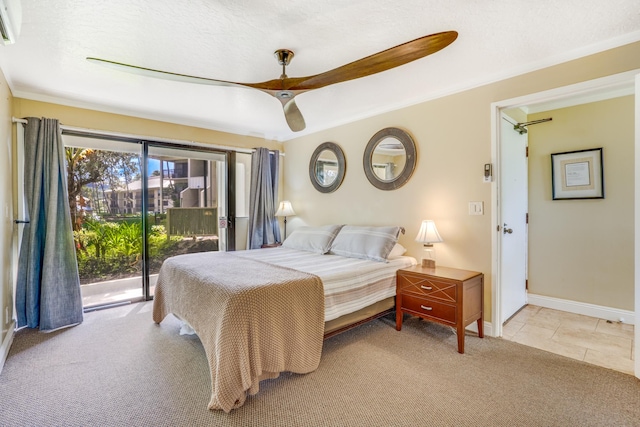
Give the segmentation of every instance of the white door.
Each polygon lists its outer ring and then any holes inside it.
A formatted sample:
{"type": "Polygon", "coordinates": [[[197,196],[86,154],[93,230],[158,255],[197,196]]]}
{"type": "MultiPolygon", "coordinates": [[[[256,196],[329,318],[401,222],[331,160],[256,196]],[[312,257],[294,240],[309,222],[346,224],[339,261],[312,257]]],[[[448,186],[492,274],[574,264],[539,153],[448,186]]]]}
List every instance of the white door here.
{"type": "Polygon", "coordinates": [[[527,300],[526,287],[527,252],[527,223],[526,218],[528,206],[528,173],[526,151],[528,138],[526,134],[521,134],[514,130],[513,120],[503,115],[501,119],[500,138],[500,163],[501,179],[500,200],[502,224],[500,228],[501,248],[500,276],[501,290],[501,322],[506,321],[525,305],[527,300]]]}

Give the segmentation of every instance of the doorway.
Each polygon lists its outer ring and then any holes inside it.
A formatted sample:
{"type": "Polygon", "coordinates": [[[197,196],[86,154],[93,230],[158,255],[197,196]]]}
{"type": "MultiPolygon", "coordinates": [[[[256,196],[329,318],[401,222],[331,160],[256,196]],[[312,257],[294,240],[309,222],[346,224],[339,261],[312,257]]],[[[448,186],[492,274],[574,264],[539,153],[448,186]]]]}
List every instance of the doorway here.
{"type": "Polygon", "coordinates": [[[226,153],[194,151],[177,148],[169,148],[158,145],[148,145],[147,166],[148,173],[147,184],[148,212],[153,213],[148,228],[148,258],[149,295],[153,296],[158,273],[163,262],[169,257],[181,254],[227,250],[227,237],[225,228],[219,229],[219,218],[227,217],[226,153]]]}
{"type": "Polygon", "coordinates": [[[84,309],[88,311],[152,298],[158,273],[163,261],[168,257],[186,253],[227,250],[229,246],[229,234],[226,228],[219,228],[219,219],[228,217],[229,184],[233,185],[235,181],[229,179],[228,158],[233,157],[229,152],[121,138],[114,139],[63,131],[67,161],[69,198],[84,309]]]}
{"type": "MultiPolygon", "coordinates": [[[[502,299],[507,294],[504,273],[504,269],[508,267],[505,260],[502,235],[504,223],[501,194],[504,176],[504,171],[500,170],[500,154],[502,150],[503,129],[501,128],[502,112],[507,109],[520,107],[524,109],[528,107],[545,104],[549,106],[546,110],[551,110],[568,106],[573,100],[573,105],[586,103],[607,98],[607,93],[619,93],[622,89],[627,90],[631,87],[629,95],[634,93],[633,83],[637,70],[605,78],[513,99],[502,101],[492,104],[492,140],[493,162],[496,166],[496,180],[492,188],[492,201],[495,208],[492,220],[495,233],[492,239],[493,249],[492,317],[493,336],[502,336],[502,327],[508,313],[504,308],[502,299]]],[[[636,296],[640,293],[640,282],[637,278],[634,285],[636,296]]],[[[635,342],[636,354],[638,349],[638,328],[636,328],[635,342]]],[[[636,177],[636,208],[638,205],[638,181],[636,177]]],[[[636,377],[640,372],[639,365],[636,360],[636,377]]],[[[635,168],[637,177],[639,164],[636,158],[635,168]]],[[[636,123],[640,123],[638,117],[636,111],[636,123]]],[[[636,300],[636,313],[639,305],[636,300]]],[[[636,135],[636,146],[639,139],[636,135]]],[[[639,270],[636,268],[636,278],[639,270]]],[[[638,124],[635,131],[638,132],[638,124]]],[[[636,235],[638,230],[636,223],[636,235]]]]}
{"type": "Polygon", "coordinates": [[[99,306],[119,304],[128,301],[143,299],[142,258],[143,232],[140,190],[142,158],[141,145],[124,142],[100,140],[63,135],[66,160],[68,196],[84,309],[88,310],[99,306]]]}

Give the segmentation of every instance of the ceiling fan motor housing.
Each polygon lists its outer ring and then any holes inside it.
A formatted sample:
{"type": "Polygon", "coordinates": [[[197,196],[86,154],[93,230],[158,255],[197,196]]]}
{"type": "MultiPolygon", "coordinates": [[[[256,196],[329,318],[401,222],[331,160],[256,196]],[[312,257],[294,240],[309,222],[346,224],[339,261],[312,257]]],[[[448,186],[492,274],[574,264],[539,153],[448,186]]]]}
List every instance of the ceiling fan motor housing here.
{"type": "Polygon", "coordinates": [[[291,60],[294,56],[294,52],[290,50],[286,49],[280,49],[273,52],[276,57],[280,65],[286,66],[290,64],[291,60]]]}

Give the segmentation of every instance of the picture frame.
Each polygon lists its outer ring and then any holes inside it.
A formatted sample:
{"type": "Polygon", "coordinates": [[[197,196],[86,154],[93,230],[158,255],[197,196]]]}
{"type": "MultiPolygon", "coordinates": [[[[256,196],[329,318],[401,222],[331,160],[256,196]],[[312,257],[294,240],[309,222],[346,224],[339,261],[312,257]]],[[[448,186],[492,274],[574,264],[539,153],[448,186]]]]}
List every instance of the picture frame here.
{"type": "Polygon", "coordinates": [[[578,199],[604,199],[603,160],[603,148],[595,148],[575,151],[551,154],[552,178],[552,200],[578,199]]]}

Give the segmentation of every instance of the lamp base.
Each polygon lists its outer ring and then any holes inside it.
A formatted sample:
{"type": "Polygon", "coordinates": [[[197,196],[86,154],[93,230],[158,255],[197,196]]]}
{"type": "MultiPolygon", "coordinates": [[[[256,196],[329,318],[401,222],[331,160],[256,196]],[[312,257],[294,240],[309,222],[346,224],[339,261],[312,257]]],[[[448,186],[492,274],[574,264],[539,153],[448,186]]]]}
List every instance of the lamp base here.
{"type": "Polygon", "coordinates": [[[434,268],[436,267],[436,263],[434,259],[429,259],[425,258],[423,259],[422,260],[422,267],[430,268],[434,268]]]}

